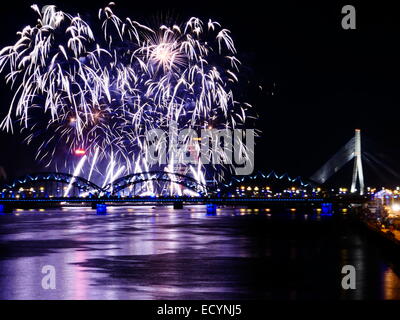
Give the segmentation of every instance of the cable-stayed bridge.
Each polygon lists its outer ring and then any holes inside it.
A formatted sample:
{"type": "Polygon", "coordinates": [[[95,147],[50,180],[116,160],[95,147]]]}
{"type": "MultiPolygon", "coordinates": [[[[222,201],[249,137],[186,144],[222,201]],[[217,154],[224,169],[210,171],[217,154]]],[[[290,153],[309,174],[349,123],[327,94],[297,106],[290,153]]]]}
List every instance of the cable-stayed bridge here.
{"type": "Polygon", "coordinates": [[[318,170],[310,177],[310,181],[311,180],[319,184],[323,184],[331,177],[336,173],[345,165],[350,161],[354,159],[354,163],[351,187],[351,193],[358,191],[359,195],[363,195],[365,186],[364,185],[364,179],[362,162],[361,143],[361,134],[359,129],[355,129],[355,136],[348,141],[337,153],[333,156],[318,170]],[[359,187],[357,190],[357,179],[359,183],[359,187]]]}

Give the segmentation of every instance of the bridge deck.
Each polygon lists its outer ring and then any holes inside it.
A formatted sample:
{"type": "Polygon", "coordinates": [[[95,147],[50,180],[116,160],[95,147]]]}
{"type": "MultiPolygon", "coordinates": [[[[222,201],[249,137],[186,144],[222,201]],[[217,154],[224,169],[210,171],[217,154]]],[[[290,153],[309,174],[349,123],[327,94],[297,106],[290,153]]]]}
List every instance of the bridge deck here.
{"type": "Polygon", "coordinates": [[[235,204],[239,205],[243,203],[313,203],[336,202],[361,203],[366,200],[362,198],[246,198],[220,198],[198,197],[165,197],[155,198],[151,197],[145,198],[125,198],[104,197],[100,198],[25,198],[21,199],[9,198],[1,198],[0,203],[6,204],[41,203],[111,203],[178,203],[202,203],[225,204],[235,204]]]}

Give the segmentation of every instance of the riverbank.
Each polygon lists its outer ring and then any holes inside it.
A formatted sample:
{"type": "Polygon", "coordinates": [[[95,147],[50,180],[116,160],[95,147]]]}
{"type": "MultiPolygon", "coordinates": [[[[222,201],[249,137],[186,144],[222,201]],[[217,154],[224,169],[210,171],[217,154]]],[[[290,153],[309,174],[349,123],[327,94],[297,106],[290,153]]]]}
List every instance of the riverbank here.
{"type": "Polygon", "coordinates": [[[389,247],[392,249],[398,250],[400,253],[400,230],[391,230],[388,228],[384,227],[379,223],[374,220],[370,220],[360,219],[360,223],[379,243],[389,247]]]}

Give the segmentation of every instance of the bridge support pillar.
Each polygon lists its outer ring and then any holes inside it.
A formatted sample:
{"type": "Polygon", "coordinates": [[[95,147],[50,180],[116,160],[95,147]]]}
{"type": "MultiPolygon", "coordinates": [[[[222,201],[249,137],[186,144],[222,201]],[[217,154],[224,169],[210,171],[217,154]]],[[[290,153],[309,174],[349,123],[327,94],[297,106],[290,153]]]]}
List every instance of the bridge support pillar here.
{"type": "Polygon", "coordinates": [[[354,162],[353,175],[351,188],[351,192],[354,193],[356,190],[357,177],[358,177],[360,189],[359,190],[359,194],[363,196],[364,190],[364,180],[362,163],[361,156],[362,156],[361,151],[361,139],[360,130],[356,128],[355,135],[355,143],[354,162]]]}
{"type": "Polygon", "coordinates": [[[174,202],[173,208],[176,209],[183,209],[183,202],[179,201],[180,202],[174,202]]]}
{"type": "Polygon", "coordinates": [[[12,213],[13,212],[13,208],[4,204],[0,204],[0,214],[12,213]]]}
{"type": "Polygon", "coordinates": [[[216,215],[217,207],[217,205],[215,204],[207,204],[207,215],[213,216],[211,215],[216,215]]]}
{"type": "Polygon", "coordinates": [[[98,203],[100,204],[96,204],[96,214],[99,215],[106,215],[107,213],[107,208],[106,204],[104,204],[98,203]]]}
{"type": "Polygon", "coordinates": [[[333,210],[332,209],[332,203],[322,203],[322,213],[325,214],[332,214],[333,210]]]}

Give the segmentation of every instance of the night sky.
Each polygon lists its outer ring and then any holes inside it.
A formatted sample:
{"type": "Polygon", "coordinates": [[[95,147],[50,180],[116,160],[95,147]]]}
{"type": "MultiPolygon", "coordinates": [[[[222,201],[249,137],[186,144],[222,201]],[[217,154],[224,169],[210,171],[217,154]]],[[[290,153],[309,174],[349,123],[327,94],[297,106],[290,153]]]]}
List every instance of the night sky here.
{"type": "MultiPolygon", "coordinates": [[[[400,132],[399,127],[400,51],[400,11],[380,0],[369,3],[328,1],[311,2],[303,1],[241,1],[239,5],[231,1],[129,1],[116,1],[115,13],[121,17],[127,16],[150,25],[166,17],[179,23],[192,16],[216,20],[231,31],[242,63],[243,99],[254,105],[259,116],[257,127],[262,130],[262,137],[256,141],[256,168],[268,171],[272,170],[308,177],[353,136],[355,127],[362,129],[363,149],[381,160],[382,166],[371,167],[364,162],[367,185],[386,184],[400,184],[400,132]],[[341,26],[341,7],[346,4],[355,5],[357,14],[357,30],[343,30],[341,26]]],[[[20,137],[4,133],[0,134],[0,165],[4,166],[9,176],[17,175],[38,170],[41,166],[33,162],[34,150],[22,144],[20,137]]],[[[17,39],[15,33],[28,24],[34,24],[35,16],[30,8],[31,1],[14,1],[8,3],[9,9],[3,9],[0,21],[0,47],[11,44],[17,39]]],[[[100,7],[106,5],[109,1],[36,1],[37,4],[54,4],[64,11],[91,15],[95,18],[100,7]]],[[[12,97],[2,79],[0,87],[0,116],[4,116],[12,97]]],[[[342,184],[350,185],[352,165],[349,164],[337,177],[342,184]]]]}

